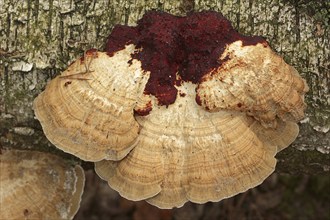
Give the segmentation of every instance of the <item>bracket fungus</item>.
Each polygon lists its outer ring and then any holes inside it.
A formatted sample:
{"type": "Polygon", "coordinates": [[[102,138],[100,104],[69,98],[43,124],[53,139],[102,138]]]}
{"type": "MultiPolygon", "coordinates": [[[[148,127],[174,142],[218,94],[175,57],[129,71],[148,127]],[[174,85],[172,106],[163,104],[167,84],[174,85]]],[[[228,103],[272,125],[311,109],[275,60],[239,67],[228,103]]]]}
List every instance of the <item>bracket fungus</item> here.
{"type": "Polygon", "coordinates": [[[25,219],[73,219],[79,207],[85,179],[84,172],[80,166],[74,167],[64,160],[54,155],[46,153],[30,151],[8,150],[2,150],[0,157],[0,219],[20,220],[25,219]]]}
{"type": "Polygon", "coordinates": [[[299,129],[296,123],[304,117],[304,95],[309,88],[294,68],[285,63],[282,58],[273,52],[264,38],[244,36],[233,29],[229,21],[217,12],[200,12],[192,13],[185,17],[178,17],[162,12],[151,11],[145,14],[135,27],[116,25],[108,39],[105,52],[89,50],[84,57],[74,62],[67,70],[50,82],[46,89],[34,102],[35,113],[42,125],[46,135],[56,146],[83,159],[96,162],[96,172],[124,197],[133,200],[144,200],[161,208],[181,207],[187,200],[199,203],[216,201],[235,195],[259,184],[274,171],[276,163],[275,154],[292,143],[297,136],[299,129]]]}

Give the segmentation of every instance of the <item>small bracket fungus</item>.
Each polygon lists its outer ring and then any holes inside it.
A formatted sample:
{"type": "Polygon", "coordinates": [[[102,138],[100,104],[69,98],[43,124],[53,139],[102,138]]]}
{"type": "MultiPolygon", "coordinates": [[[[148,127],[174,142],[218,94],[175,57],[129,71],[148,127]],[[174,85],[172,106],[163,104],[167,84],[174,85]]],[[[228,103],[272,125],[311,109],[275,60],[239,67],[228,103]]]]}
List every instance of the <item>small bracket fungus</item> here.
{"type": "Polygon", "coordinates": [[[79,166],[73,167],[66,161],[56,156],[49,154],[40,152],[9,150],[2,150],[0,157],[0,219],[20,220],[25,219],[72,219],[76,213],[79,207],[85,179],[83,169],[79,166]]]}
{"type": "Polygon", "coordinates": [[[83,58],[76,61],[59,76],[50,82],[46,89],[34,102],[34,109],[47,137],[58,147],[83,159],[96,162],[96,172],[124,197],[133,200],[143,200],[162,208],[181,207],[187,200],[199,203],[216,201],[235,195],[259,184],[274,171],[276,163],[275,154],[292,143],[297,136],[299,129],[296,122],[304,117],[304,95],[309,88],[294,68],[285,63],[282,58],[274,53],[263,38],[244,36],[235,31],[228,20],[217,12],[204,12],[192,13],[185,17],[178,17],[166,13],[153,11],[145,14],[135,27],[116,25],[108,39],[106,52],[88,51],[83,58]],[[86,72],[86,61],[89,67],[86,72]]]}
{"type": "Polygon", "coordinates": [[[134,118],[133,109],[136,104],[136,100],[143,94],[143,90],[148,78],[149,74],[143,72],[140,62],[136,60],[131,63],[128,63],[134,50],[134,45],[130,45],[124,50],[118,52],[116,56],[110,57],[105,53],[101,53],[94,50],[87,51],[83,57],[71,64],[67,70],[50,82],[45,91],[38,96],[34,102],[34,106],[35,114],[42,124],[44,132],[49,140],[56,146],[65,151],[75,155],[84,160],[91,161],[99,161],[103,159],[119,160],[126,156],[130,150],[134,147],[139,130],[139,124],[134,118]]]}

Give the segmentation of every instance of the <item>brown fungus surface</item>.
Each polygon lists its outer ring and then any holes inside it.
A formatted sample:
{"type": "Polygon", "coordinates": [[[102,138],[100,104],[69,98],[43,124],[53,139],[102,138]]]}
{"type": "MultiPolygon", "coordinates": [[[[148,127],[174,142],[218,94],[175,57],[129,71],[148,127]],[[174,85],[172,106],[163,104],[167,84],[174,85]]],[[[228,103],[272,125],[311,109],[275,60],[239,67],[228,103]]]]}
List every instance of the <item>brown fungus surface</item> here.
{"type": "Polygon", "coordinates": [[[83,191],[85,179],[83,169],[79,166],[73,166],[66,161],[56,156],[49,154],[40,152],[9,150],[2,150],[0,157],[0,219],[16,220],[29,219],[73,219],[80,205],[81,196],[83,191]]]}
{"type": "Polygon", "coordinates": [[[139,96],[143,93],[148,74],[143,72],[139,61],[135,60],[130,64],[128,63],[134,50],[134,45],[130,45],[125,48],[127,49],[117,52],[115,56],[110,57],[105,53],[101,53],[94,50],[86,52],[84,56],[73,63],[62,74],[51,81],[44,92],[37,97],[34,102],[34,107],[35,113],[40,122],[47,137],[52,143],[64,151],[75,155],[83,160],[92,161],[99,161],[103,159],[120,160],[134,147],[139,130],[139,125],[134,118],[133,109],[139,96]]]}
{"type": "Polygon", "coordinates": [[[260,44],[268,44],[262,37],[251,37],[242,35],[235,31],[228,20],[219,13],[213,12],[205,12],[193,13],[185,17],[177,17],[164,12],[151,11],[143,16],[136,27],[130,27],[119,25],[115,26],[111,34],[108,39],[106,50],[110,55],[119,50],[124,49],[126,44],[134,44],[140,50],[133,55],[133,58],[141,60],[143,70],[150,71],[151,74],[145,89],[145,94],[150,94],[156,97],[159,105],[169,105],[175,102],[179,86],[184,82],[200,83],[203,76],[210,72],[211,70],[219,67],[229,57],[219,58],[224,51],[227,45],[240,40],[244,46],[260,44]]]}
{"type": "Polygon", "coordinates": [[[133,200],[145,200],[152,204],[161,208],[181,207],[187,200],[202,204],[208,201],[216,201],[235,195],[259,184],[274,171],[276,163],[275,154],[289,145],[297,137],[299,129],[296,123],[304,117],[304,95],[309,88],[294,68],[285,63],[282,58],[275,54],[263,38],[243,36],[233,29],[229,21],[217,12],[204,12],[192,13],[185,17],[177,17],[164,12],[147,12],[135,27],[116,26],[109,37],[105,52],[86,53],[86,58],[78,60],[63,73],[52,81],[34,103],[36,114],[42,125],[46,135],[56,146],[85,160],[96,161],[96,172],[124,197],[133,200]],[[87,62],[90,71],[84,71],[87,62]]]}

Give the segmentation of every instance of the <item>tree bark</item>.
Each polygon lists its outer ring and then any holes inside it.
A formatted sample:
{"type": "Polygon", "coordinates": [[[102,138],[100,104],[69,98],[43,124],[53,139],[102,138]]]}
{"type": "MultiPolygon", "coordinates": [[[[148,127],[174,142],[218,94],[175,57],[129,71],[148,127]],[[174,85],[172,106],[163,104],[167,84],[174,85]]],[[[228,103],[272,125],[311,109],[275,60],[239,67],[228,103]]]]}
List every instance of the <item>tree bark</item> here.
{"type": "Polygon", "coordinates": [[[300,124],[301,131],[299,136],[292,146],[278,154],[279,164],[277,170],[281,172],[298,173],[315,173],[330,172],[330,110],[329,106],[330,102],[329,88],[330,83],[329,58],[330,51],[329,20],[330,2],[317,0],[312,1],[302,0],[253,0],[246,1],[236,0],[140,0],[90,0],[86,1],[78,0],[0,0],[0,143],[0,148],[34,149],[51,152],[67,157],[67,155],[58,150],[48,142],[42,132],[40,124],[34,117],[32,106],[32,101],[44,88],[47,82],[56,75],[63,71],[68,64],[83,54],[85,50],[92,48],[103,49],[106,39],[115,24],[135,25],[138,19],[142,17],[145,11],[155,9],[164,11],[177,15],[184,15],[190,11],[213,10],[220,12],[231,21],[234,27],[244,34],[264,36],[268,41],[274,50],[284,57],[285,61],[294,66],[307,81],[310,89],[306,97],[308,105],[306,113],[307,117],[300,124]]]}

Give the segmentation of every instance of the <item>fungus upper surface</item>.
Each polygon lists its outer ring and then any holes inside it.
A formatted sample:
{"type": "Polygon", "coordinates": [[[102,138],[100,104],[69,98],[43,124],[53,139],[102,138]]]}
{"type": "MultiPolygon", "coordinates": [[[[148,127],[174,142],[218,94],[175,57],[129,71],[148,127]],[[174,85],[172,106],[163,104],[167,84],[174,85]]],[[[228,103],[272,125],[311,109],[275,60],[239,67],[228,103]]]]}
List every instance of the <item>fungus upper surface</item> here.
{"type": "Polygon", "coordinates": [[[250,45],[263,44],[267,45],[267,43],[262,37],[254,37],[244,36],[235,31],[228,20],[219,13],[213,12],[207,12],[193,13],[185,17],[178,17],[162,12],[153,11],[144,15],[136,27],[130,27],[119,25],[114,28],[108,39],[106,50],[110,55],[119,50],[124,49],[126,44],[134,44],[140,51],[134,53],[132,57],[141,61],[143,69],[152,73],[145,88],[145,94],[149,94],[156,97],[159,105],[169,105],[175,102],[177,95],[177,86],[179,86],[184,82],[200,83],[204,75],[214,69],[219,67],[229,57],[219,58],[224,51],[227,45],[240,40],[244,46],[250,45]]]}
{"type": "Polygon", "coordinates": [[[37,97],[34,102],[34,108],[36,116],[41,123],[44,133],[51,142],[59,148],[84,160],[93,161],[98,161],[104,159],[118,160],[123,158],[134,146],[135,141],[139,131],[139,126],[134,118],[133,111],[137,99],[142,93],[147,80],[148,74],[143,72],[139,61],[134,60],[130,64],[128,63],[134,50],[134,45],[128,45],[125,50],[117,52],[115,56],[110,57],[106,54],[92,50],[87,52],[84,56],[73,63],[62,74],[51,81],[44,92],[37,97]]]}
{"type": "Polygon", "coordinates": [[[148,12],[138,23],[136,27],[116,26],[109,37],[105,52],[90,51],[86,53],[83,59],[78,59],[66,71],[49,83],[46,89],[34,102],[35,113],[42,125],[46,135],[56,146],[85,160],[96,161],[96,172],[124,197],[134,200],[145,200],[161,208],[181,207],[188,200],[199,203],[210,201],[217,201],[244,191],[259,184],[272,173],[276,165],[275,154],[293,142],[299,131],[296,122],[303,118],[305,109],[304,96],[308,89],[307,85],[294,68],[285,63],[282,58],[275,54],[263,38],[243,36],[233,29],[229,21],[217,12],[199,12],[180,17],[161,12],[148,12]]]}
{"type": "Polygon", "coordinates": [[[0,156],[0,205],[0,219],[15,219],[19,220],[26,219],[72,219],[78,210],[84,185],[84,174],[82,168],[79,166],[74,167],[64,160],[53,155],[45,153],[29,151],[3,150],[0,156]]]}

